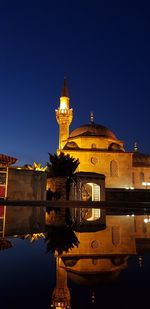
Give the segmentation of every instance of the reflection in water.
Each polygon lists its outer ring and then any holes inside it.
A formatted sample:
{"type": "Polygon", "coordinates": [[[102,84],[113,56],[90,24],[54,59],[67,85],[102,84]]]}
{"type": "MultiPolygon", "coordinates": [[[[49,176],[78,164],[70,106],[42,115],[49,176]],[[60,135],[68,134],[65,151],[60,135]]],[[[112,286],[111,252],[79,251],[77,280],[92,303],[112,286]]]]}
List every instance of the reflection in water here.
{"type": "Polygon", "coordinates": [[[56,280],[55,285],[51,294],[51,306],[55,308],[75,308],[72,302],[70,283],[71,282],[75,285],[86,286],[91,287],[91,305],[96,303],[99,296],[97,288],[108,286],[118,281],[122,273],[127,271],[128,267],[128,261],[130,256],[137,256],[137,260],[140,270],[143,266],[143,256],[145,252],[150,252],[150,220],[145,220],[150,217],[147,211],[133,215],[132,209],[132,215],[128,215],[121,210],[121,215],[113,213],[109,214],[103,211],[103,222],[95,220],[96,227],[94,231],[94,223],[87,221],[87,226],[85,218],[82,221],[78,219],[82,213],[82,209],[77,211],[73,210],[71,212],[72,216],[70,221],[70,212],[68,215],[68,210],[60,210],[56,212],[53,210],[45,213],[45,209],[31,209],[31,207],[25,207],[18,213],[15,207],[7,208],[5,220],[5,230],[3,227],[3,233],[0,240],[0,249],[9,248],[13,246],[7,237],[16,235],[22,239],[28,240],[32,243],[44,238],[45,250],[50,257],[52,252],[56,262],[56,280]],[[84,229],[82,224],[84,220],[84,229]],[[76,212],[77,218],[74,217],[76,212]]]}
{"type": "Polygon", "coordinates": [[[40,239],[41,238],[45,238],[45,234],[43,233],[33,233],[29,234],[21,235],[16,235],[14,236],[22,239],[26,239],[30,241],[31,243],[40,239]]]}
{"type": "Polygon", "coordinates": [[[75,246],[78,247],[79,243],[79,241],[76,235],[72,229],[71,227],[65,226],[47,226],[47,228],[45,240],[47,244],[47,252],[50,252],[55,253],[59,255],[63,254],[63,252],[67,252],[66,253],[70,250],[72,250],[75,246]]]}
{"type": "MultiPolygon", "coordinates": [[[[77,212],[77,224],[75,234],[79,242],[77,247],[71,247],[69,251],[64,249],[62,252],[61,241],[60,242],[61,253],[59,250],[59,246],[54,250],[56,261],[56,285],[52,295],[51,305],[55,308],[70,308],[70,295],[67,283],[70,280],[75,283],[83,286],[87,285],[92,287],[91,299],[91,303],[94,303],[96,298],[95,291],[95,287],[109,284],[117,279],[122,271],[128,268],[128,256],[135,255],[142,249],[143,239],[147,238],[150,245],[150,228],[148,224],[149,221],[145,220],[146,215],[140,215],[136,216],[132,215],[107,215],[104,221],[107,224],[101,228],[101,222],[99,222],[99,229],[93,230],[93,225],[89,226],[89,222],[87,222],[86,229],[81,229],[81,222],[79,219],[79,209],[77,212]]],[[[58,229],[56,239],[63,238],[63,243],[65,240],[65,233],[62,238],[62,231],[58,229]]],[[[52,224],[50,232],[56,234],[54,225],[52,224]]],[[[139,255],[139,266],[142,267],[142,257],[139,255]]]]}
{"type": "Polygon", "coordinates": [[[12,244],[10,240],[3,238],[1,238],[0,241],[0,250],[3,250],[8,249],[12,247],[12,244]]]}
{"type": "Polygon", "coordinates": [[[6,206],[0,206],[0,250],[3,250],[8,249],[12,247],[12,245],[11,241],[5,238],[5,226],[6,210],[6,206]]]}

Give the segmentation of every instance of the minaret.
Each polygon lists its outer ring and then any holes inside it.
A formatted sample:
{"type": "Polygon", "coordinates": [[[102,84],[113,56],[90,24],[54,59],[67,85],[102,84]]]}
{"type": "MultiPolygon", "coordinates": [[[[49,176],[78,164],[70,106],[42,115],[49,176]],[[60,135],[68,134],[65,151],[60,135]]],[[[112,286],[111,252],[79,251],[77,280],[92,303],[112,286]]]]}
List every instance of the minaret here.
{"type": "Polygon", "coordinates": [[[69,95],[68,91],[67,82],[66,78],[64,78],[64,82],[62,91],[60,99],[60,104],[59,108],[55,110],[56,114],[56,118],[59,125],[59,147],[60,151],[64,146],[69,135],[69,127],[72,121],[73,117],[73,109],[70,109],[69,104],[70,98],[69,100],[69,95]]]}

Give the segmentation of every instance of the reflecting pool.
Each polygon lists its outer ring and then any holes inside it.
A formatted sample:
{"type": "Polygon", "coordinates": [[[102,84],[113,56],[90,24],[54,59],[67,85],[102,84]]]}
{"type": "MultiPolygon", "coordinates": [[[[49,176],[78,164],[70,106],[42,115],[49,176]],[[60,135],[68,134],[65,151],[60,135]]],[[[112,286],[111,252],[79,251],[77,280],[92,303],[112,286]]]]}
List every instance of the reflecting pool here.
{"type": "Polygon", "coordinates": [[[107,210],[100,210],[99,216],[94,219],[90,219],[94,212],[89,209],[48,209],[40,207],[25,207],[12,206],[4,207],[0,206],[0,231],[1,235],[0,242],[0,308],[27,308],[32,309],[45,308],[79,308],[95,308],[100,309],[103,305],[106,308],[142,308],[148,304],[148,299],[150,271],[150,218],[148,209],[127,211],[121,209],[117,212],[115,209],[107,210]]]}

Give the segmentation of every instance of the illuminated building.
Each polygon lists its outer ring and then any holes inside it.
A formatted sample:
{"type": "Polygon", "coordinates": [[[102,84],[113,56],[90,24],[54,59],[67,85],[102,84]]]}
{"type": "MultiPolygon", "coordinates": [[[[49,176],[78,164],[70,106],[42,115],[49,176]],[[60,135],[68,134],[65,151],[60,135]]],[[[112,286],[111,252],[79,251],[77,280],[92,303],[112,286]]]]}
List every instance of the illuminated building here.
{"type": "Polygon", "coordinates": [[[123,141],[119,140],[113,132],[105,126],[95,123],[93,113],[90,114],[90,122],[77,128],[70,133],[69,132],[69,127],[73,118],[73,111],[69,104],[69,97],[66,80],[65,78],[62,93],[60,100],[60,105],[56,111],[56,118],[59,125],[59,148],[57,149],[57,153],[64,152],[64,154],[68,154],[78,160],[79,158],[80,164],[77,169],[77,172],[94,172],[105,175],[106,188],[124,188],[131,189],[133,188],[144,189],[142,183],[144,182],[149,183],[150,179],[150,156],[143,154],[138,151],[137,142],[134,146],[134,150],[129,152],[125,150],[123,141]]]}

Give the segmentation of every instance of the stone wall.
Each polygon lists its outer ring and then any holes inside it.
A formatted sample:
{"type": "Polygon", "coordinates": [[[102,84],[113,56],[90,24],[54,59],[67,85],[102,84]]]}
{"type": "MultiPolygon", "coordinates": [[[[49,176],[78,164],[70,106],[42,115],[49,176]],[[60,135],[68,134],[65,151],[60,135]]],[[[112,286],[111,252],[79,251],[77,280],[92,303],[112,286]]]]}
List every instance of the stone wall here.
{"type": "Polygon", "coordinates": [[[46,172],[30,170],[21,169],[13,168],[9,168],[8,173],[8,180],[7,197],[8,199],[19,200],[45,200],[46,198],[46,181],[47,177],[46,172]]]}
{"type": "MultiPolygon", "coordinates": [[[[67,177],[62,177],[56,176],[58,177],[52,177],[47,179],[47,190],[50,189],[53,193],[56,192],[58,193],[58,199],[65,200],[66,200],[66,185],[67,177]]],[[[57,200],[57,195],[56,198],[57,200]]]]}

